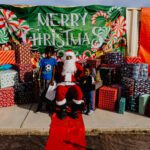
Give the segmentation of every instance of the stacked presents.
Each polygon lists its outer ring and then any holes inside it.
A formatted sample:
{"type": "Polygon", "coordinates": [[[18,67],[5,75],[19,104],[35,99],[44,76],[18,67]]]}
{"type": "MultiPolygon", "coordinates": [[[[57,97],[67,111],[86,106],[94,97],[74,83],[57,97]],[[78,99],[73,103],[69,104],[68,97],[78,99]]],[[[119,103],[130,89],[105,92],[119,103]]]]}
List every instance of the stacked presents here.
{"type": "Polygon", "coordinates": [[[15,90],[15,99],[17,104],[29,103],[34,101],[33,92],[33,87],[32,70],[31,57],[31,53],[30,46],[27,44],[22,43],[16,51],[16,68],[18,71],[19,75],[20,83],[16,84],[14,88],[15,90]]]}
{"type": "Polygon", "coordinates": [[[10,106],[14,105],[14,90],[13,86],[18,83],[18,72],[12,69],[11,70],[11,65],[5,65],[8,64],[15,64],[15,51],[13,50],[0,50],[0,66],[1,64],[0,71],[0,107],[3,107],[10,106]]]}
{"type": "Polygon", "coordinates": [[[33,94],[32,71],[31,59],[30,52],[30,47],[26,44],[21,44],[18,49],[14,50],[0,50],[0,107],[11,106],[15,104],[23,104],[28,102],[32,102],[33,100],[32,96],[33,94]]]}
{"type": "Polygon", "coordinates": [[[148,64],[141,63],[141,61],[139,57],[129,57],[129,56],[124,58],[120,52],[111,52],[107,54],[106,53],[104,60],[105,64],[101,64],[99,68],[100,74],[103,81],[104,86],[103,86],[99,89],[98,106],[99,108],[114,111],[118,111],[119,113],[123,113],[125,109],[135,112],[143,113],[143,109],[144,111],[147,103],[150,92],[150,79],[148,79],[148,64]]]}

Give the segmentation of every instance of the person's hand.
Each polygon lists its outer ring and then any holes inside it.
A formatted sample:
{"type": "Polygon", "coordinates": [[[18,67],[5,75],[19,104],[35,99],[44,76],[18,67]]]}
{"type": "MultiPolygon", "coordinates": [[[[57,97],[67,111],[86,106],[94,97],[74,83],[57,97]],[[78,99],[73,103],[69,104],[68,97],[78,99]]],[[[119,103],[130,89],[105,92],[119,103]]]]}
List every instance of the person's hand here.
{"type": "Polygon", "coordinates": [[[54,83],[54,80],[51,80],[50,82],[50,86],[51,84],[53,87],[54,83]]]}

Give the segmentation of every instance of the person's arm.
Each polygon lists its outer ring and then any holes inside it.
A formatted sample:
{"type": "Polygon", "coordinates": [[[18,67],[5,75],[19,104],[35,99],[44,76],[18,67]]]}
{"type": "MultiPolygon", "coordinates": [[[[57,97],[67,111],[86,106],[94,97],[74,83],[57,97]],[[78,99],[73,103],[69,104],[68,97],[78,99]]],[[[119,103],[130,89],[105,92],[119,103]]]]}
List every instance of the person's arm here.
{"type": "Polygon", "coordinates": [[[58,60],[54,59],[54,65],[53,63],[54,66],[52,72],[52,78],[50,84],[50,85],[54,85],[55,74],[56,72],[57,61],[58,60]]]}
{"type": "Polygon", "coordinates": [[[52,74],[52,78],[50,84],[50,85],[54,85],[54,80],[56,69],[55,65],[53,68],[52,74]]]}

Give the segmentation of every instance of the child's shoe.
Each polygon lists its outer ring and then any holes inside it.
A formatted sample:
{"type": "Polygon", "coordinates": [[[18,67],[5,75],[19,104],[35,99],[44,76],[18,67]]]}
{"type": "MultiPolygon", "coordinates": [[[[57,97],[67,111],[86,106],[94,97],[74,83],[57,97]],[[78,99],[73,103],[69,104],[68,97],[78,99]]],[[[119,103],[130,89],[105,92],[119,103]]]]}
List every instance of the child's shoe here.
{"type": "Polygon", "coordinates": [[[91,110],[88,112],[88,115],[94,114],[92,113],[95,111],[91,110]]]}

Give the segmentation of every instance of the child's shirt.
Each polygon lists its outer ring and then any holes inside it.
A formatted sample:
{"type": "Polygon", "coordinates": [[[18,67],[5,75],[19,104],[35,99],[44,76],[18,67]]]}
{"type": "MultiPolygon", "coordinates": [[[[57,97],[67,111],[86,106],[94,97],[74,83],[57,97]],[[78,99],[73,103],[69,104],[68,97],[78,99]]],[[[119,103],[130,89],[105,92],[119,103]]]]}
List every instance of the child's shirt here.
{"type": "Polygon", "coordinates": [[[85,92],[89,92],[93,90],[94,90],[93,77],[91,75],[87,77],[82,77],[80,83],[81,83],[81,87],[84,93],[85,92]]]}
{"type": "Polygon", "coordinates": [[[45,79],[46,80],[51,80],[54,66],[58,65],[57,64],[57,62],[55,58],[49,58],[51,59],[43,58],[42,58],[39,64],[42,69],[41,78],[45,79]]]}

